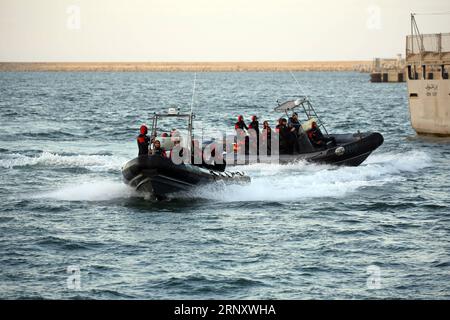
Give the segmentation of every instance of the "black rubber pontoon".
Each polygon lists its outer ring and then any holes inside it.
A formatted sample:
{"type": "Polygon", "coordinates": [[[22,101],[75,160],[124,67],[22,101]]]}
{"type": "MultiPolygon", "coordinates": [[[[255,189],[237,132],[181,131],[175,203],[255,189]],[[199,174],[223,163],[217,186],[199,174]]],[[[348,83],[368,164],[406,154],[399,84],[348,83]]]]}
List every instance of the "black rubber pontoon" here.
{"type": "Polygon", "coordinates": [[[125,183],[140,191],[153,195],[156,199],[160,200],[164,199],[169,195],[189,191],[198,186],[219,181],[226,183],[246,183],[250,182],[250,178],[241,172],[233,172],[210,170],[195,165],[187,164],[174,164],[171,159],[158,155],[151,155],[147,156],[143,155],[136,158],[126,163],[122,169],[123,178],[125,183]]]}

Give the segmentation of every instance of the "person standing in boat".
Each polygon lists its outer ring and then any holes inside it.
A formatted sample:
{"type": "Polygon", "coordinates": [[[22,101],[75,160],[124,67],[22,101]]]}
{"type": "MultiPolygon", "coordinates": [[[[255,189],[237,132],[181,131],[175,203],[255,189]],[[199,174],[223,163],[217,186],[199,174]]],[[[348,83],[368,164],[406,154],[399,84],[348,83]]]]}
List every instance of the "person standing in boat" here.
{"type": "Polygon", "coordinates": [[[264,121],[262,131],[261,138],[263,142],[263,145],[267,146],[267,155],[271,155],[271,138],[272,130],[270,126],[268,121],[264,121]]]}
{"type": "MultiPolygon", "coordinates": [[[[253,115],[251,119],[253,119],[252,120],[248,127],[249,129],[253,129],[255,134],[256,134],[256,151],[258,155],[259,153],[259,142],[260,138],[259,123],[258,119],[256,115],[253,115]]],[[[250,130],[249,132],[251,132],[250,130]]]]}
{"type": "Polygon", "coordinates": [[[279,142],[280,154],[292,154],[294,150],[294,145],[296,137],[294,132],[295,128],[291,126],[288,126],[288,122],[285,118],[281,118],[278,120],[278,124],[276,127],[276,132],[278,133],[279,137],[279,142]]]}
{"type": "Polygon", "coordinates": [[[244,121],[244,119],[242,115],[238,115],[238,120],[235,124],[236,137],[236,141],[238,148],[245,148],[245,153],[247,153],[248,149],[248,140],[249,142],[247,135],[248,128],[244,121]]]}
{"type": "Polygon", "coordinates": [[[280,154],[283,154],[288,153],[288,140],[289,130],[287,127],[287,120],[284,118],[279,118],[278,123],[276,127],[276,131],[278,134],[279,138],[279,142],[280,154]]]}
{"type": "Polygon", "coordinates": [[[297,132],[301,125],[298,119],[298,115],[295,111],[290,118],[289,116],[288,126],[291,127],[295,128],[295,132],[296,130],[297,132]]]}
{"type": "Polygon", "coordinates": [[[140,133],[137,138],[138,150],[138,155],[140,156],[149,154],[149,149],[150,139],[147,135],[148,131],[148,129],[146,125],[142,125],[140,128],[140,133]]]}
{"type": "Polygon", "coordinates": [[[250,129],[254,129],[256,132],[258,136],[259,134],[259,123],[258,119],[256,115],[255,115],[251,118],[252,120],[248,127],[250,129]]]}
{"type": "Polygon", "coordinates": [[[239,130],[238,129],[242,130],[246,129],[244,130],[248,131],[248,128],[244,121],[244,119],[242,115],[240,115],[238,116],[238,120],[235,124],[235,130],[239,130]]]}
{"type": "Polygon", "coordinates": [[[293,146],[293,150],[291,150],[295,153],[299,153],[300,151],[300,147],[298,139],[304,132],[302,128],[301,124],[298,118],[298,115],[295,111],[290,118],[289,116],[288,125],[289,129],[290,127],[290,134],[291,142],[293,146]]]}

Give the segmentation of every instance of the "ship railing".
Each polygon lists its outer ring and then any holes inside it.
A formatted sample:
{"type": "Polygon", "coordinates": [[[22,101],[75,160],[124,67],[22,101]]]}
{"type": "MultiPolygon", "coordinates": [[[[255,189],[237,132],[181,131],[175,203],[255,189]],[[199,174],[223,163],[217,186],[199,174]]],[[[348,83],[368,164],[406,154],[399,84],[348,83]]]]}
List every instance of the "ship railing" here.
{"type": "Polygon", "coordinates": [[[445,55],[450,54],[450,33],[439,33],[437,34],[431,34],[409,35],[406,38],[406,55],[407,59],[413,57],[417,57],[417,55],[424,55],[428,54],[441,55],[445,55]]]}

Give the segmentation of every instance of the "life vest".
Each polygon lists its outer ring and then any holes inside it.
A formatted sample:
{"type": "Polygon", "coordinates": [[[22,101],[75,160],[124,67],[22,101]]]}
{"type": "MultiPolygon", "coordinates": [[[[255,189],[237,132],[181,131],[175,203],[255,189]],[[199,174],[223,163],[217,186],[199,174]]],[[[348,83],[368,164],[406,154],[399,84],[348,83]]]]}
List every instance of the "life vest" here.
{"type": "Polygon", "coordinates": [[[140,134],[137,138],[138,149],[139,149],[138,155],[148,155],[148,150],[150,139],[149,137],[144,134],[140,134]]]}
{"type": "Polygon", "coordinates": [[[240,130],[248,129],[244,121],[242,120],[243,121],[239,121],[235,123],[235,129],[242,129],[240,130]]]}

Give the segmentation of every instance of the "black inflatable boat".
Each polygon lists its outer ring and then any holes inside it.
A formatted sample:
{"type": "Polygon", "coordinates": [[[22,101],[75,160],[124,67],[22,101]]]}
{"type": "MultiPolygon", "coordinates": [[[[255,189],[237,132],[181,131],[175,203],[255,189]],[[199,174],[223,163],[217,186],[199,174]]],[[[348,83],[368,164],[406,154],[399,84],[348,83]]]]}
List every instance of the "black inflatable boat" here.
{"type": "MultiPolygon", "coordinates": [[[[171,195],[190,191],[196,187],[210,183],[214,183],[221,182],[227,184],[246,184],[252,180],[245,173],[238,171],[233,172],[225,171],[225,164],[206,163],[202,161],[200,164],[195,164],[183,163],[177,164],[169,157],[158,155],[142,155],[126,163],[122,168],[123,181],[138,191],[143,192],[158,200],[162,200],[171,195]]],[[[161,142],[161,146],[170,154],[173,150],[174,144],[179,144],[188,150],[192,150],[187,146],[192,146],[193,114],[180,114],[178,111],[171,108],[167,114],[154,114],[152,126],[152,138],[161,142]],[[166,136],[157,136],[157,127],[161,119],[168,119],[170,124],[170,128],[174,128],[172,121],[177,118],[183,118],[188,120],[186,135],[168,137],[166,136]]]]}
{"type": "MultiPolygon", "coordinates": [[[[377,132],[367,132],[363,133],[359,132],[352,134],[329,134],[307,97],[302,97],[295,100],[290,100],[280,104],[275,109],[276,112],[283,112],[287,117],[291,118],[295,111],[302,111],[306,116],[306,121],[300,125],[293,136],[290,147],[282,146],[281,136],[272,130],[272,139],[275,134],[277,140],[276,143],[279,147],[273,148],[265,146],[257,152],[257,148],[251,148],[250,145],[256,145],[256,140],[249,141],[249,135],[245,136],[246,140],[241,148],[245,148],[245,151],[239,151],[235,150],[234,161],[227,160],[229,165],[248,164],[265,161],[265,162],[285,164],[303,160],[309,162],[320,163],[344,166],[357,166],[364,162],[370,154],[380,146],[384,140],[383,136],[377,132]],[[308,135],[313,123],[323,132],[323,136],[328,140],[334,141],[319,146],[313,143],[308,135]],[[262,160],[259,155],[260,154],[269,155],[262,160]],[[276,160],[272,159],[274,151],[276,160]]],[[[261,135],[267,134],[263,130],[261,135]]],[[[272,144],[276,141],[272,140],[272,144]]]]}
{"type": "Polygon", "coordinates": [[[138,190],[150,194],[157,199],[163,199],[171,194],[189,191],[200,185],[219,182],[231,184],[241,184],[250,182],[250,178],[242,172],[225,171],[225,163],[216,159],[222,160],[225,154],[227,165],[242,165],[263,162],[286,164],[301,161],[349,166],[358,166],[376,149],[383,143],[383,137],[380,133],[372,132],[349,134],[329,134],[309,101],[305,96],[294,100],[290,100],[277,106],[274,111],[285,113],[287,117],[296,110],[302,110],[306,116],[306,121],[298,125],[294,132],[295,139],[290,139],[290,148],[286,149],[286,144],[282,145],[282,140],[279,134],[272,131],[270,147],[261,151],[263,136],[259,137],[258,144],[251,136],[255,137],[252,132],[240,133],[221,140],[213,140],[199,148],[200,154],[200,164],[192,164],[196,148],[200,143],[194,139],[193,130],[193,114],[180,114],[175,108],[170,108],[167,114],[154,114],[152,126],[152,139],[160,141],[161,147],[171,153],[169,157],[158,155],[148,155],[140,156],[126,163],[122,169],[124,182],[138,190]],[[186,134],[173,134],[169,136],[164,133],[158,136],[160,122],[165,119],[169,122],[164,129],[173,128],[173,121],[177,118],[183,118],[188,120],[185,129],[186,134]],[[318,146],[308,134],[313,127],[319,131],[328,142],[318,146]],[[179,146],[192,161],[172,161],[173,152],[177,154],[175,146],[179,146]],[[218,158],[213,155],[205,156],[207,150],[217,150],[218,158]],[[233,149],[229,149],[233,142],[240,140],[236,137],[241,137],[243,144],[235,143],[233,149]],[[213,160],[205,163],[204,157],[213,160]],[[222,146],[221,150],[216,146],[222,146]],[[254,147],[259,144],[259,148],[254,147]]]}

